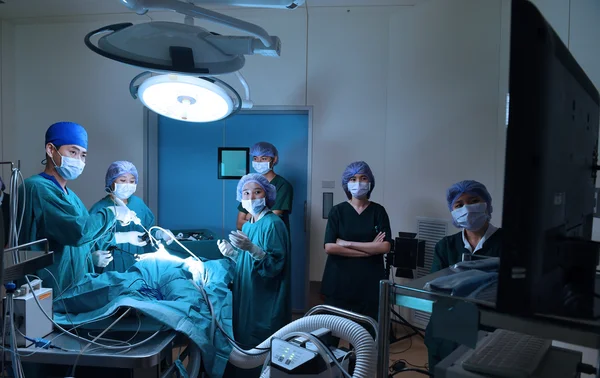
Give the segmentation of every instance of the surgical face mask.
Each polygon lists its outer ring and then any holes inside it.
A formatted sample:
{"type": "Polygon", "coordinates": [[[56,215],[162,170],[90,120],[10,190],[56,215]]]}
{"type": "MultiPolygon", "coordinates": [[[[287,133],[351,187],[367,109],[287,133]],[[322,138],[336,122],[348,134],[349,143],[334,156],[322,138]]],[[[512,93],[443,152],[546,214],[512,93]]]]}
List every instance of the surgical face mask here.
{"type": "Polygon", "coordinates": [[[51,158],[54,164],[55,168],[61,177],[67,180],[74,180],[81,175],[85,167],[85,163],[81,160],[77,158],[72,158],[61,155],[61,166],[59,167],[57,166],[52,157],[51,158]]]}
{"type": "Polygon", "coordinates": [[[271,170],[270,163],[271,162],[259,162],[253,161],[252,164],[253,169],[258,173],[261,174],[265,174],[271,170]]]}
{"type": "Polygon", "coordinates": [[[115,184],[115,188],[113,192],[113,194],[117,197],[122,200],[125,200],[129,198],[136,191],[137,185],[135,184],[125,183],[127,184],[115,184]]]}
{"type": "Polygon", "coordinates": [[[465,205],[452,211],[452,216],[454,221],[454,225],[457,227],[466,229],[470,231],[476,231],[481,229],[490,218],[490,216],[487,212],[487,203],[478,203],[476,204],[465,205]]]}
{"type": "Polygon", "coordinates": [[[355,181],[353,182],[348,182],[348,190],[352,195],[355,198],[361,198],[365,197],[368,193],[370,189],[370,182],[359,182],[355,181]]]}
{"type": "Polygon", "coordinates": [[[259,199],[249,200],[242,200],[242,207],[247,211],[254,216],[258,215],[259,214],[263,211],[266,206],[266,202],[264,197],[259,199]]]}

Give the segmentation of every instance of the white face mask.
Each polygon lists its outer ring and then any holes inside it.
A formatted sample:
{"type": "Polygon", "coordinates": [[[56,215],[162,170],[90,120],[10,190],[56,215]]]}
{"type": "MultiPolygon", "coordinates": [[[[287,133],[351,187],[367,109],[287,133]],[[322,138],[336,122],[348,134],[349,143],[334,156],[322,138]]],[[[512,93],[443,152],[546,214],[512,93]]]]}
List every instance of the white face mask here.
{"type": "Polygon", "coordinates": [[[352,195],[355,198],[361,198],[365,197],[368,193],[370,189],[370,182],[360,182],[354,181],[356,182],[348,182],[348,190],[352,195]]]}
{"type": "Polygon", "coordinates": [[[253,169],[258,173],[261,174],[265,174],[271,170],[270,163],[271,162],[259,162],[253,161],[252,164],[253,169]]]}
{"type": "Polygon", "coordinates": [[[453,223],[458,228],[463,228],[472,231],[480,230],[491,217],[487,212],[487,203],[479,203],[475,204],[465,205],[452,211],[453,223]]]}
{"type": "Polygon", "coordinates": [[[114,195],[118,198],[122,200],[125,200],[135,193],[137,186],[136,184],[132,184],[129,183],[125,184],[115,184],[115,188],[113,192],[114,195]]]}
{"type": "Polygon", "coordinates": [[[242,207],[247,211],[254,216],[258,215],[259,214],[263,211],[266,206],[266,202],[264,197],[259,199],[249,200],[242,200],[242,207]]]}

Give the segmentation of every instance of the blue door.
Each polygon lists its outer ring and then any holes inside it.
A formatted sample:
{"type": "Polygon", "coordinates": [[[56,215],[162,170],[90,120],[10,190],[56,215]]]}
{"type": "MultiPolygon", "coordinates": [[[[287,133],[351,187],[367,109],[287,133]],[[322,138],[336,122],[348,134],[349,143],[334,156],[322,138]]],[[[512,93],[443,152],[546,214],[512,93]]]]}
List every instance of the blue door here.
{"type": "Polygon", "coordinates": [[[223,239],[236,227],[237,213],[236,189],[237,180],[217,180],[217,147],[251,147],[255,142],[266,141],[276,146],[279,152],[279,162],[274,171],[290,182],[294,190],[294,198],[290,222],[290,230],[292,245],[292,309],[297,312],[306,310],[308,281],[308,245],[305,214],[307,205],[308,173],[308,115],[304,113],[279,112],[275,113],[253,113],[239,114],[225,120],[208,124],[195,124],[159,117],[158,128],[158,217],[160,225],[173,229],[189,229],[204,228],[212,230],[223,239]]]}

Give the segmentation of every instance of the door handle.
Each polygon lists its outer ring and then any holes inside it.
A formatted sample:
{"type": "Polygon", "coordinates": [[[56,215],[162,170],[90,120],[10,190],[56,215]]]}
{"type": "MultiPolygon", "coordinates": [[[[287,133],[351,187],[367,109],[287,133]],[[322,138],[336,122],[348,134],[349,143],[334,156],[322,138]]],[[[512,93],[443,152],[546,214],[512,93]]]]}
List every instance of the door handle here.
{"type": "Polygon", "coordinates": [[[303,218],[304,224],[304,232],[306,233],[308,228],[308,224],[307,207],[307,201],[304,201],[304,220],[303,218]]]}

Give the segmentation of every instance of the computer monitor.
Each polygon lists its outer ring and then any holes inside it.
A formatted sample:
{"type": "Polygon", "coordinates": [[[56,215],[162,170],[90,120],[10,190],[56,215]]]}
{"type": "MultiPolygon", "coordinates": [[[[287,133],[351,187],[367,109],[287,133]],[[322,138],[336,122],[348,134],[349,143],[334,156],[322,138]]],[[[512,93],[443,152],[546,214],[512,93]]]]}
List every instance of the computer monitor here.
{"type": "Polygon", "coordinates": [[[583,317],[593,317],[595,271],[598,260],[598,247],[591,240],[595,198],[599,129],[599,95],[597,90],[556,33],[533,4],[524,0],[513,0],[512,5],[510,48],[510,67],[503,218],[502,226],[506,237],[501,255],[497,303],[498,310],[514,314],[528,315],[538,313],[583,317]]]}

